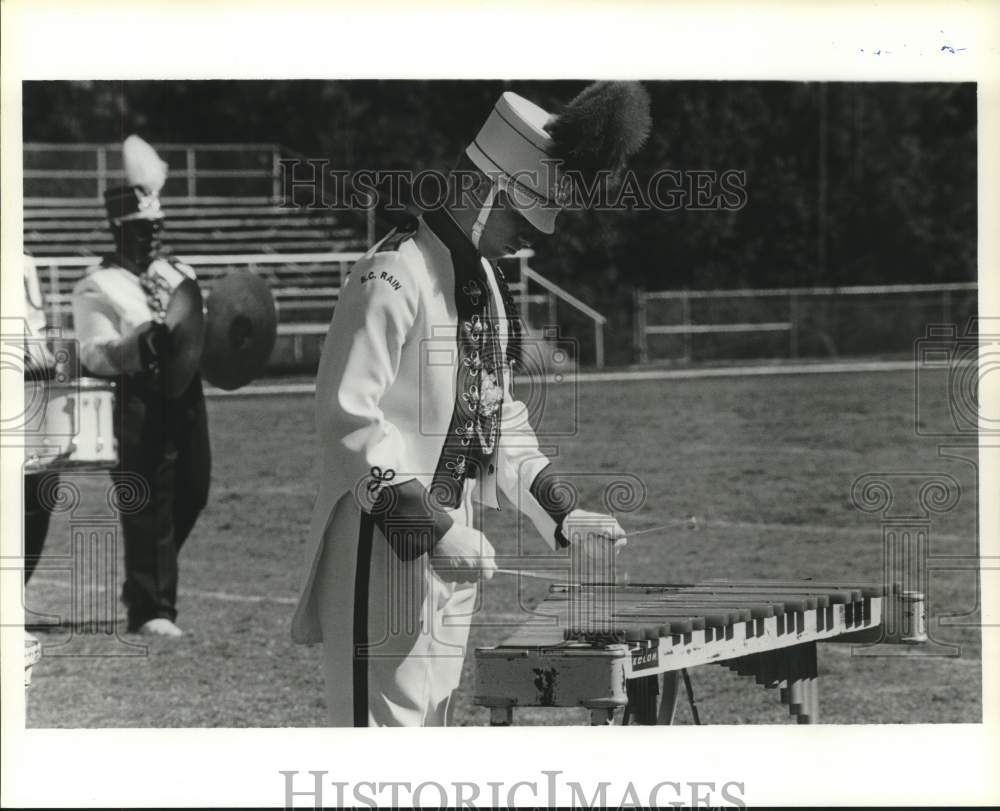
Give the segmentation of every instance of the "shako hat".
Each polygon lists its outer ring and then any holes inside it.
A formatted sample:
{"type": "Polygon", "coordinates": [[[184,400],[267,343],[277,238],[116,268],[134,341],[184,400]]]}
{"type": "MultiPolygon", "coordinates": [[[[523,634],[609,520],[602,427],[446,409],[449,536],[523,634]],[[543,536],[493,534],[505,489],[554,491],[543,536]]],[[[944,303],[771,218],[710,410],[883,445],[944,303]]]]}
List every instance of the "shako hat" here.
{"type": "Polygon", "coordinates": [[[491,210],[496,191],[503,190],[526,219],[542,233],[552,234],[558,212],[569,202],[573,182],[591,183],[602,170],[616,180],[624,168],[627,159],[643,145],[650,131],[649,96],[639,82],[594,82],[586,88],[556,114],[551,114],[532,102],[512,92],[503,93],[466,153],[471,162],[493,181],[493,191],[480,212],[473,235],[476,244],[491,210]]]}
{"type": "Polygon", "coordinates": [[[166,182],[168,167],[151,146],[137,135],[129,135],[122,145],[122,157],[125,186],[107,189],[104,194],[107,216],[112,223],[134,220],[157,220],[164,216],[160,207],[159,193],[166,182]]]}

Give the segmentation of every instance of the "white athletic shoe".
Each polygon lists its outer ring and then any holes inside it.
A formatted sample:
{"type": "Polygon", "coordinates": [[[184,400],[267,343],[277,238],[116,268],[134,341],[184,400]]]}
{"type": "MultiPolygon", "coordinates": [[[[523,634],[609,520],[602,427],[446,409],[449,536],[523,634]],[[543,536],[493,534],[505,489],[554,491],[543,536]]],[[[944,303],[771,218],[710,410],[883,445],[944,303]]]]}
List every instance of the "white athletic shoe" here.
{"type": "Polygon", "coordinates": [[[146,622],[138,629],[137,633],[144,635],[148,635],[170,637],[179,637],[183,635],[183,631],[175,624],[171,620],[164,618],[155,618],[146,622]]]}

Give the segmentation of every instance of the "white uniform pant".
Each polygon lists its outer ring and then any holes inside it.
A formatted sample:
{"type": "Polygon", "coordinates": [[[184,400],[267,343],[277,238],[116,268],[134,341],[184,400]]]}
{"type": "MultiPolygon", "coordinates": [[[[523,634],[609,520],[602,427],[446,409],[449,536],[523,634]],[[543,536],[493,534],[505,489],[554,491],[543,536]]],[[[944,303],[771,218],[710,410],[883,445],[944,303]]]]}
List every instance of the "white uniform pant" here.
{"type": "MultiPolygon", "coordinates": [[[[314,585],[323,639],[323,661],[328,724],[332,726],[445,726],[451,696],[460,681],[471,619],[476,609],[477,584],[450,584],[438,578],[425,555],[406,563],[397,557],[369,515],[361,511],[351,495],[340,500],[327,527],[314,585]]],[[[455,521],[469,522],[471,509],[465,506],[451,513],[455,521]]]]}

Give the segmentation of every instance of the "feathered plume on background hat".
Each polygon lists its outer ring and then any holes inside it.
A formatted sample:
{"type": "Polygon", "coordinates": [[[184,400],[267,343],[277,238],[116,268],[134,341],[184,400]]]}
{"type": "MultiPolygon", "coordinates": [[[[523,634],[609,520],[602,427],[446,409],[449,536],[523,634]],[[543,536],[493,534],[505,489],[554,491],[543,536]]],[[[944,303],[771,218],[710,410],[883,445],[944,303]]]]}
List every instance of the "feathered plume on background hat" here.
{"type": "Polygon", "coordinates": [[[142,188],[148,195],[158,195],[165,184],[167,177],[168,166],[148,143],[138,136],[133,134],[127,137],[123,143],[122,152],[123,171],[127,186],[142,188]]]}
{"type": "Polygon", "coordinates": [[[610,171],[612,183],[619,181],[629,157],[637,152],[648,138],[651,126],[649,94],[639,82],[601,81],[589,85],[546,123],[545,129],[554,141],[549,150],[549,156],[563,161],[563,169],[578,172],[585,182],[592,182],[596,174],[603,170],[610,171]]]}
{"type": "Polygon", "coordinates": [[[125,185],[105,190],[105,203],[109,219],[114,223],[139,219],[160,219],[163,215],[160,207],[159,194],[166,182],[169,167],[158,155],[154,148],[137,135],[130,135],[125,139],[122,149],[122,160],[125,185]]]}

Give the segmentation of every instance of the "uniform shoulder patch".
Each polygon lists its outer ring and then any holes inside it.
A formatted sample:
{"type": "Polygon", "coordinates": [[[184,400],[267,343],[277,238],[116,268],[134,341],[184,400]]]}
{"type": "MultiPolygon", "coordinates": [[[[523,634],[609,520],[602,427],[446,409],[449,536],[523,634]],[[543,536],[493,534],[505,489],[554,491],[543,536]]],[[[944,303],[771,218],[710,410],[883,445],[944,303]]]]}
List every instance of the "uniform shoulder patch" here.
{"type": "Polygon", "coordinates": [[[407,276],[407,265],[397,252],[384,252],[379,252],[358,262],[351,272],[351,278],[356,279],[362,287],[375,283],[388,285],[393,291],[400,291],[407,276]]]}

